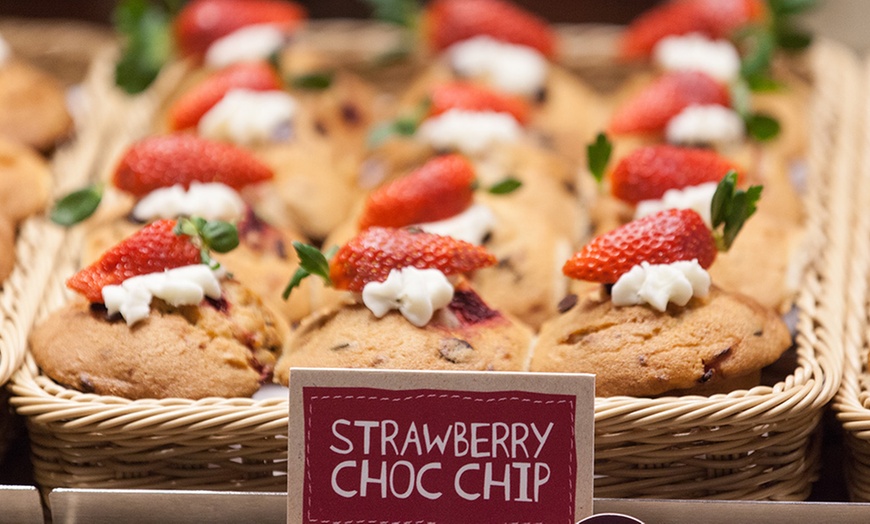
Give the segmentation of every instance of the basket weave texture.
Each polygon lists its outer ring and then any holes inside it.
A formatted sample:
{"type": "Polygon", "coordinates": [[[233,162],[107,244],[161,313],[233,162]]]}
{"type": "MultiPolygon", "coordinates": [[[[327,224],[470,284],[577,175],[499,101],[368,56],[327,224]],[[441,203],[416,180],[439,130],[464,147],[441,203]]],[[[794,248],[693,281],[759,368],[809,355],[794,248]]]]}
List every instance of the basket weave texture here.
{"type": "MultiPolygon", "coordinates": [[[[63,234],[43,217],[32,217],[21,223],[16,240],[16,263],[13,271],[0,288],[0,461],[13,434],[11,430],[14,426],[8,406],[8,395],[2,388],[23,362],[27,346],[27,336],[37,312],[39,302],[55,263],[55,254],[62,244],[63,234]]],[[[50,22],[8,19],[0,21],[0,32],[16,54],[48,71],[66,85],[81,82],[87,83],[86,72],[94,52],[109,41],[108,32],[85,25],[79,26],[50,22]]],[[[96,150],[70,143],[61,147],[53,156],[51,163],[55,186],[60,190],[68,190],[81,184],[86,180],[90,163],[97,155],[96,150]]],[[[83,114],[76,131],[86,141],[96,142],[88,136],[98,131],[99,126],[88,120],[89,115],[83,114]]]]}
{"type": "MultiPolygon", "coordinates": [[[[870,369],[867,364],[870,351],[870,284],[870,215],[867,211],[870,200],[870,107],[865,96],[861,101],[860,108],[863,118],[855,145],[863,154],[855,174],[854,193],[852,255],[848,276],[853,285],[848,287],[846,328],[844,338],[845,358],[842,384],[833,406],[842,427],[847,453],[845,464],[846,485],[851,501],[870,502],[870,369]]],[[[862,82],[865,89],[870,81],[870,60],[866,60],[864,66],[862,82]]]]}
{"type": "MultiPolygon", "coordinates": [[[[691,396],[650,399],[627,397],[596,398],[595,410],[595,496],[603,497],[705,498],[794,500],[807,498],[818,471],[817,424],[824,408],[838,389],[842,364],[841,346],[845,303],[843,295],[847,245],[848,191],[844,187],[855,152],[848,139],[858,119],[849,103],[857,98],[858,67],[852,55],[833,43],[817,42],[809,56],[816,80],[813,108],[813,138],[808,157],[810,172],[806,197],[810,257],[798,302],[799,313],[795,370],[778,384],[709,397],[691,396]]],[[[13,405],[26,418],[31,438],[36,481],[43,487],[250,490],[286,490],[288,402],[281,399],[267,400],[211,398],[197,401],[174,399],[137,401],[82,393],[64,388],[42,375],[30,357],[12,379],[13,405]]],[[[109,135],[123,142],[142,130],[160,100],[160,88],[137,100],[138,110],[125,110],[125,130],[115,129],[109,135]]],[[[41,304],[40,316],[67,300],[60,275],[69,275],[77,265],[73,248],[60,251],[56,270],[41,304]]],[[[81,241],[80,232],[73,231],[67,243],[72,247],[81,241]]]]}

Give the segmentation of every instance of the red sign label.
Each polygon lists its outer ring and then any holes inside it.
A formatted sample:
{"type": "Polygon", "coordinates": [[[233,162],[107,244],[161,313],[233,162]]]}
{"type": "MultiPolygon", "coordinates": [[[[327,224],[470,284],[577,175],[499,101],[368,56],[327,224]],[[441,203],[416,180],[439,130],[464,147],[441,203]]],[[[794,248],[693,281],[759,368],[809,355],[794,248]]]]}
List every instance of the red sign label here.
{"type": "Polygon", "coordinates": [[[486,392],[421,389],[400,391],[355,387],[303,387],[305,451],[303,512],[306,523],[360,522],[443,523],[454,522],[501,523],[574,522],[577,451],[575,447],[575,396],[517,391],[486,392]]]}

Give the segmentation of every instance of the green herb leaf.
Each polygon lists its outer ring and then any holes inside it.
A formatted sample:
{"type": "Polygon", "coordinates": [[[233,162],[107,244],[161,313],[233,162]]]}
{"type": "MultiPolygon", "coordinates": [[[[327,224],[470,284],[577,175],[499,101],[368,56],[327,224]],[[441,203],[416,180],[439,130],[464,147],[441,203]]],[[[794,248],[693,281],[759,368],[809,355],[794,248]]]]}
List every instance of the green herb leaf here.
{"type": "Polygon", "coordinates": [[[759,26],[752,26],[740,32],[738,40],[740,45],[744,50],[743,57],[741,63],[741,75],[745,78],[765,74],[769,70],[775,48],[776,43],[774,34],[767,28],[759,26]]]}
{"type": "Polygon", "coordinates": [[[515,178],[509,177],[495,184],[488,189],[488,192],[495,195],[502,195],[511,193],[522,186],[522,182],[515,178]]]}
{"type": "Polygon", "coordinates": [[[290,83],[294,88],[308,90],[323,90],[329,88],[332,84],[334,77],[334,72],[330,71],[322,71],[320,72],[314,72],[298,76],[291,78],[290,83]]]}
{"type": "Polygon", "coordinates": [[[409,28],[413,28],[421,10],[419,3],[415,0],[364,0],[372,7],[374,18],[389,23],[409,28]]]}
{"type": "Polygon", "coordinates": [[[408,116],[399,118],[393,121],[384,123],[376,126],[370,131],[367,139],[368,147],[373,148],[379,146],[391,137],[395,135],[402,136],[413,136],[419,126],[422,119],[414,116],[408,116]]]}
{"type": "Polygon", "coordinates": [[[768,4],[772,12],[778,17],[797,14],[813,8],[817,6],[817,0],[768,0],[768,4]]]}
{"type": "Polygon", "coordinates": [[[745,79],[749,89],[754,92],[768,92],[777,91],[783,88],[782,84],[765,74],[760,74],[749,77],[745,79]]]}
{"type": "Polygon", "coordinates": [[[765,114],[753,113],[745,117],[745,121],[748,134],[754,139],[761,142],[767,141],[772,139],[779,135],[781,129],[778,121],[774,118],[765,114]]]}
{"type": "Polygon", "coordinates": [[[169,61],[173,51],[173,43],[170,14],[166,7],[143,0],[125,0],[118,4],[113,13],[116,28],[124,37],[122,55],[115,67],[115,83],[129,94],[135,94],[145,90],[155,79],[163,65],[169,61]]]}
{"type": "Polygon", "coordinates": [[[717,247],[720,251],[727,251],[731,246],[748,218],[752,216],[757,209],[757,202],[761,196],[762,186],[752,186],[745,191],[736,189],[737,175],[732,169],[720,182],[713,197],[711,204],[711,216],[714,236],[717,247]]]}
{"type": "Polygon", "coordinates": [[[328,260],[332,258],[337,250],[336,245],[325,254],[321,252],[314,247],[295,240],[292,244],[300,261],[300,268],[296,271],[288,284],[283,291],[282,296],[284,300],[288,299],[293,289],[297,287],[303,279],[313,274],[321,277],[325,281],[327,285],[331,285],[331,281],[329,277],[329,264],[328,260]]]}
{"type": "Polygon", "coordinates": [[[200,231],[205,247],[219,253],[226,253],[236,248],[239,244],[239,237],[237,229],[233,224],[223,221],[213,221],[204,223],[200,231]]]}
{"type": "Polygon", "coordinates": [[[50,213],[50,219],[57,224],[68,227],[76,224],[91,216],[97,209],[101,201],[103,190],[103,185],[93,185],[71,193],[58,200],[50,213]]]}
{"type": "Polygon", "coordinates": [[[776,44],[781,48],[793,51],[807,49],[812,42],[812,35],[808,32],[799,28],[784,24],[778,27],[775,34],[776,38],[776,44]]]}
{"type": "Polygon", "coordinates": [[[751,91],[748,83],[745,78],[740,78],[730,83],[730,95],[732,108],[745,120],[747,115],[751,113],[751,91]]]}
{"type": "Polygon", "coordinates": [[[597,181],[601,183],[604,177],[605,171],[614,147],[603,132],[598,134],[595,141],[587,146],[587,157],[589,170],[597,181]]]}

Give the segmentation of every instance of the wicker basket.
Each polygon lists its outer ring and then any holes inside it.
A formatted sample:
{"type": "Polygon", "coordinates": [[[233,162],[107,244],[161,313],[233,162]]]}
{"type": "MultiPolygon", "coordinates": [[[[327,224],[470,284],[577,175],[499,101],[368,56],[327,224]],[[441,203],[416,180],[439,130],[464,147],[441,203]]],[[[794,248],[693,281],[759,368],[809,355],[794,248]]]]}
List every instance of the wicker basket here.
{"type": "MultiPolygon", "coordinates": [[[[842,296],[847,240],[848,192],[844,185],[854,163],[854,147],[848,140],[858,122],[851,103],[858,98],[858,68],[852,55],[835,44],[820,41],[811,52],[812,67],[817,73],[812,150],[808,153],[811,172],[806,202],[811,260],[803,276],[795,364],[780,383],[711,397],[643,398],[598,398],[595,409],[596,497],[638,497],[768,499],[806,499],[818,470],[817,424],[824,408],[837,391],[842,366],[841,345],[845,303],[842,296]]],[[[62,387],[41,374],[30,357],[12,379],[13,404],[26,419],[31,438],[36,481],[43,487],[250,490],[285,490],[286,484],[288,404],[286,400],[208,399],[131,400],[82,393],[62,387]]],[[[58,267],[42,301],[40,316],[67,300],[60,275],[69,275],[77,266],[72,248],[59,253],[58,267]]],[[[149,121],[148,108],[159,107],[152,92],[135,111],[125,111],[126,127],[111,134],[123,143],[125,131],[135,134],[136,126],[149,121]]],[[[73,247],[81,241],[80,232],[73,231],[67,243],[73,247]]]]}
{"type": "MultiPolygon", "coordinates": [[[[34,217],[22,222],[16,241],[16,266],[0,289],[0,385],[0,462],[9,442],[15,435],[16,424],[12,417],[5,385],[13,373],[23,363],[27,341],[27,336],[37,311],[37,307],[55,262],[54,255],[61,246],[63,235],[42,217],[34,217]]],[[[0,32],[16,54],[48,71],[65,85],[83,82],[88,85],[87,70],[94,54],[100,47],[112,42],[111,32],[85,25],[7,19],[0,21],[0,32]]],[[[52,159],[52,172],[55,176],[56,191],[66,191],[82,183],[88,175],[87,168],[99,153],[96,148],[84,149],[77,145],[82,139],[86,142],[99,143],[91,135],[100,132],[100,125],[92,120],[90,113],[82,113],[77,124],[78,139],[55,152],[52,159]]]]}
{"type": "MultiPolygon", "coordinates": [[[[870,205],[870,105],[865,95],[860,106],[864,116],[857,146],[863,153],[860,166],[856,173],[854,200],[852,254],[848,280],[856,285],[849,287],[845,338],[844,342],[845,352],[844,374],[841,387],[836,397],[834,408],[843,430],[847,453],[845,464],[846,483],[850,499],[865,502],[870,501],[870,369],[868,365],[868,353],[870,349],[870,306],[868,302],[870,282],[870,213],[866,212],[870,205]]],[[[870,60],[865,65],[863,81],[865,88],[870,80],[870,60]]]]}

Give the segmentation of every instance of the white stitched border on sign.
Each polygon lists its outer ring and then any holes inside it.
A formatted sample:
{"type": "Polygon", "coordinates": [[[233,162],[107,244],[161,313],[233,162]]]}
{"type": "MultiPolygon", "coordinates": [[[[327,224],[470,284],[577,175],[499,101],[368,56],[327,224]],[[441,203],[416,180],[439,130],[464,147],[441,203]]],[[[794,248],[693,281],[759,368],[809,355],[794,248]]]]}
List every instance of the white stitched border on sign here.
{"type": "MultiPolygon", "coordinates": [[[[547,405],[554,404],[563,404],[567,403],[573,405],[573,401],[567,400],[551,400],[547,401],[535,400],[513,396],[494,399],[482,399],[454,394],[439,394],[431,393],[397,398],[359,395],[355,396],[345,395],[312,396],[309,400],[340,400],[344,399],[357,400],[402,401],[417,400],[423,398],[448,398],[475,402],[512,401],[528,402],[547,405]]],[[[413,521],[399,521],[353,520],[340,521],[319,519],[312,518],[309,505],[308,521],[320,524],[427,524],[425,520],[413,521]]],[[[306,497],[310,502],[311,492],[311,480],[308,448],[310,442],[312,406],[309,402],[309,414],[307,418],[305,438],[306,454],[306,475],[308,486],[306,497]]],[[[571,410],[570,417],[571,444],[573,452],[576,438],[575,429],[574,410],[571,410]]],[[[569,488],[574,491],[574,484],[573,464],[569,462],[569,488]]],[[[507,524],[544,524],[541,522],[513,522],[507,524]]],[[[569,505],[568,513],[575,509],[569,505]]]]}

